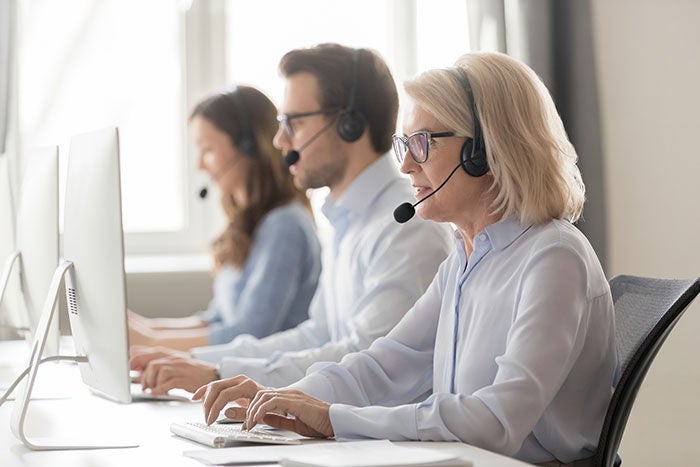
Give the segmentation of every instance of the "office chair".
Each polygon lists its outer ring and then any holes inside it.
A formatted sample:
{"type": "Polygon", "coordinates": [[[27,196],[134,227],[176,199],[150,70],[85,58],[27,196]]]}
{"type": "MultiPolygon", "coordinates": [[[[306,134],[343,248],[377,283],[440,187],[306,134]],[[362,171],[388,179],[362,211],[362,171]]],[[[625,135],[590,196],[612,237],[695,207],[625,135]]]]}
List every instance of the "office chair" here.
{"type": "Polygon", "coordinates": [[[615,389],[605,418],[594,459],[594,467],[619,467],[622,461],[617,452],[632,407],[638,391],[653,360],[667,337],[688,306],[700,291],[700,278],[688,280],[668,280],[621,275],[609,280],[615,309],[615,340],[620,362],[619,377],[615,382],[615,389]]]}

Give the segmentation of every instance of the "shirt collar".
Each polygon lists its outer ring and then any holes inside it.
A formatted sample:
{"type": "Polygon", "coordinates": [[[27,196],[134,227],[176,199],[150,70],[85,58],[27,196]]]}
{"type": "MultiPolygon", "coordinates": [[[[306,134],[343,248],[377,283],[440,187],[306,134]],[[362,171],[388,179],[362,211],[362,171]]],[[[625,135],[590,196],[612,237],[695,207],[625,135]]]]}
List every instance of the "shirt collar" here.
{"type": "Polygon", "coordinates": [[[387,186],[391,184],[399,175],[397,170],[390,157],[382,155],[355,178],[338,200],[329,195],[325,200],[322,210],[331,223],[342,213],[358,216],[362,215],[387,186]]]}
{"type": "Polygon", "coordinates": [[[458,230],[453,232],[456,247],[460,265],[460,271],[465,270],[467,274],[481,258],[489,251],[498,251],[506,248],[531,227],[531,225],[523,226],[516,220],[512,218],[507,218],[490,225],[476,235],[474,239],[474,250],[469,259],[469,268],[467,269],[467,259],[463,239],[458,230]]]}
{"type": "MultiPolygon", "coordinates": [[[[478,233],[474,240],[477,241],[482,234],[487,236],[483,239],[488,241],[494,250],[502,250],[506,248],[530,228],[532,225],[523,226],[517,219],[511,218],[502,219],[484,228],[484,230],[478,233]]],[[[453,232],[455,242],[460,250],[464,253],[463,240],[458,230],[453,232]]]]}
{"type": "Polygon", "coordinates": [[[513,243],[513,242],[530,228],[533,224],[523,225],[516,219],[512,217],[508,217],[486,227],[484,231],[489,238],[494,250],[503,250],[513,243]]]}

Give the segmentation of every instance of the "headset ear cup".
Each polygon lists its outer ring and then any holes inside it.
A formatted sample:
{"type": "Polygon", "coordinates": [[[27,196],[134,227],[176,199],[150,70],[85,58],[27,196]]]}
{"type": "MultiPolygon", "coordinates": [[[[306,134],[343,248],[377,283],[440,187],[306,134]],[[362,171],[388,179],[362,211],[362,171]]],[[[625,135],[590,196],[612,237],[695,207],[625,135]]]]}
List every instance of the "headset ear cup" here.
{"type": "Polygon", "coordinates": [[[243,137],[240,141],[238,145],[239,150],[248,156],[253,157],[255,156],[256,149],[256,145],[254,140],[249,137],[243,137]]]}
{"type": "Polygon", "coordinates": [[[343,111],[339,116],[337,126],[337,130],[340,137],[347,142],[355,142],[363,135],[366,124],[366,121],[362,113],[355,110],[349,110],[347,111],[343,111]]]}
{"type": "Polygon", "coordinates": [[[471,163],[470,159],[473,145],[473,138],[467,138],[464,143],[461,149],[460,153],[460,157],[462,164],[462,168],[467,174],[471,175],[471,163]]]}
{"type": "Polygon", "coordinates": [[[467,138],[461,149],[460,156],[462,163],[462,167],[469,176],[476,177],[480,177],[487,173],[489,169],[485,153],[483,149],[479,148],[475,150],[473,146],[474,142],[472,138],[467,138]]]}
{"type": "Polygon", "coordinates": [[[486,174],[489,170],[488,162],[487,160],[485,151],[483,149],[479,149],[474,153],[470,159],[470,165],[471,175],[474,177],[480,177],[486,174]]]}

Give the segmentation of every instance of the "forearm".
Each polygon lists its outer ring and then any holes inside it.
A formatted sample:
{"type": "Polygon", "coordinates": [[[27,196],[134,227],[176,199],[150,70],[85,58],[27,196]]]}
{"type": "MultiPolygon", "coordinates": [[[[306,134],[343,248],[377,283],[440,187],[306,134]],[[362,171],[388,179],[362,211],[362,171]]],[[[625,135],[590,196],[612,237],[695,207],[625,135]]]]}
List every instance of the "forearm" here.
{"type": "Polygon", "coordinates": [[[428,441],[454,441],[463,442],[512,456],[517,450],[521,442],[513,429],[507,430],[494,414],[477,397],[455,394],[438,394],[421,403],[387,407],[374,406],[362,407],[340,404],[333,404],[330,409],[331,423],[337,439],[387,439],[397,441],[413,440],[428,441]]]}
{"type": "Polygon", "coordinates": [[[327,341],[327,332],[313,320],[309,319],[295,328],[273,334],[265,338],[258,339],[251,335],[244,334],[238,336],[231,342],[226,344],[195,348],[191,350],[192,356],[198,359],[213,362],[218,362],[227,357],[268,358],[275,352],[296,351],[319,346],[327,341]]]}
{"type": "Polygon", "coordinates": [[[208,340],[209,332],[206,327],[199,328],[176,330],[168,330],[154,331],[150,337],[148,344],[154,346],[161,346],[182,351],[187,351],[192,348],[201,346],[206,344],[208,340]]]}
{"type": "Polygon", "coordinates": [[[430,368],[433,352],[411,349],[394,340],[387,338],[380,338],[368,350],[347,355],[337,364],[321,361],[311,366],[307,371],[307,376],[291,386],[315,397],[329,402],[359,406],[375,405],[392,406],[403,404],[423,399],[432,386],[432,372],[430,368]]]}
{"type": "Polygon", "coordinates": [[[192,316],[177,318],[152,318],[149,323],[152,329],[159,331],[178,330],[200,329],[207,327],[207,322],[198,316],[194,315],[192,316]]]}
{"type": "Polygon", "coordinates": [[[303,378],[306,374],[308,368],[313,364],[320,361],[338,361],[347,353],[339,342],[320,347],[293,352],[275,352],[268,358],[254,358],[233,356],[223,358],[220,362],[222,377],[226,378],[243,374],[255,380],[262,385],[270,387],[282,387],[287,386],[303,378]]]}
{"type": "Polygon", "coordinates": [[[332,428],[337,440],[350,439],[387,439],[397,441],[415,440],[419,439],[416,427],[415,405],[406,405],[392,408],[374,406],[361,408],[342,404],[332,404],[329,412],[332,428]]]}
{"type": "Polygon", "coordinates": [[[292,363],[286,359],[277,360],[274,356],[268,359],[262,358],[228,357],[223,359],[220,363],[220,370],[223,378],[233,377],[239,375],[244,375],[267,387],[285,387],[304,377],[306,370],[310,363],[304,364],[297,362],[292,363]]]}

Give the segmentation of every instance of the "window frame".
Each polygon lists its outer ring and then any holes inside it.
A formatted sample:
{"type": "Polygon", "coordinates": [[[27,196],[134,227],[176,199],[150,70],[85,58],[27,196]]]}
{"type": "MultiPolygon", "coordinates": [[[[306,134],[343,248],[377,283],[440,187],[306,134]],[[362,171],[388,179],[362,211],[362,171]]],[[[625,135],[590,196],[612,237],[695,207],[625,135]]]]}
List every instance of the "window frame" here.
{"type": "Polygon", "coordinates": [[[180,135],[180,154],[183,159],[181,166],[181,185],[184,192],[182,209],[184,220],[182,229],[175,231],[124,232],[125,256],[155,256],[203,254],[207,252],[215,228],[222,216],[218,213],[218,201],[214,195],[201,200],[197,195],[200,187],[211,182],[195,169],[197,164],[196,150],[189,139],[187,118],[191,110],[201,98],[212,90],[226,86],[225,65],[225,21],[224,14],[225,2],[214,0],[197,0],[183,8],[180,17],[179,49],[181,56],[181,73],[185,83],[181,95],[181,111],[182,119],[180,135]]]}

